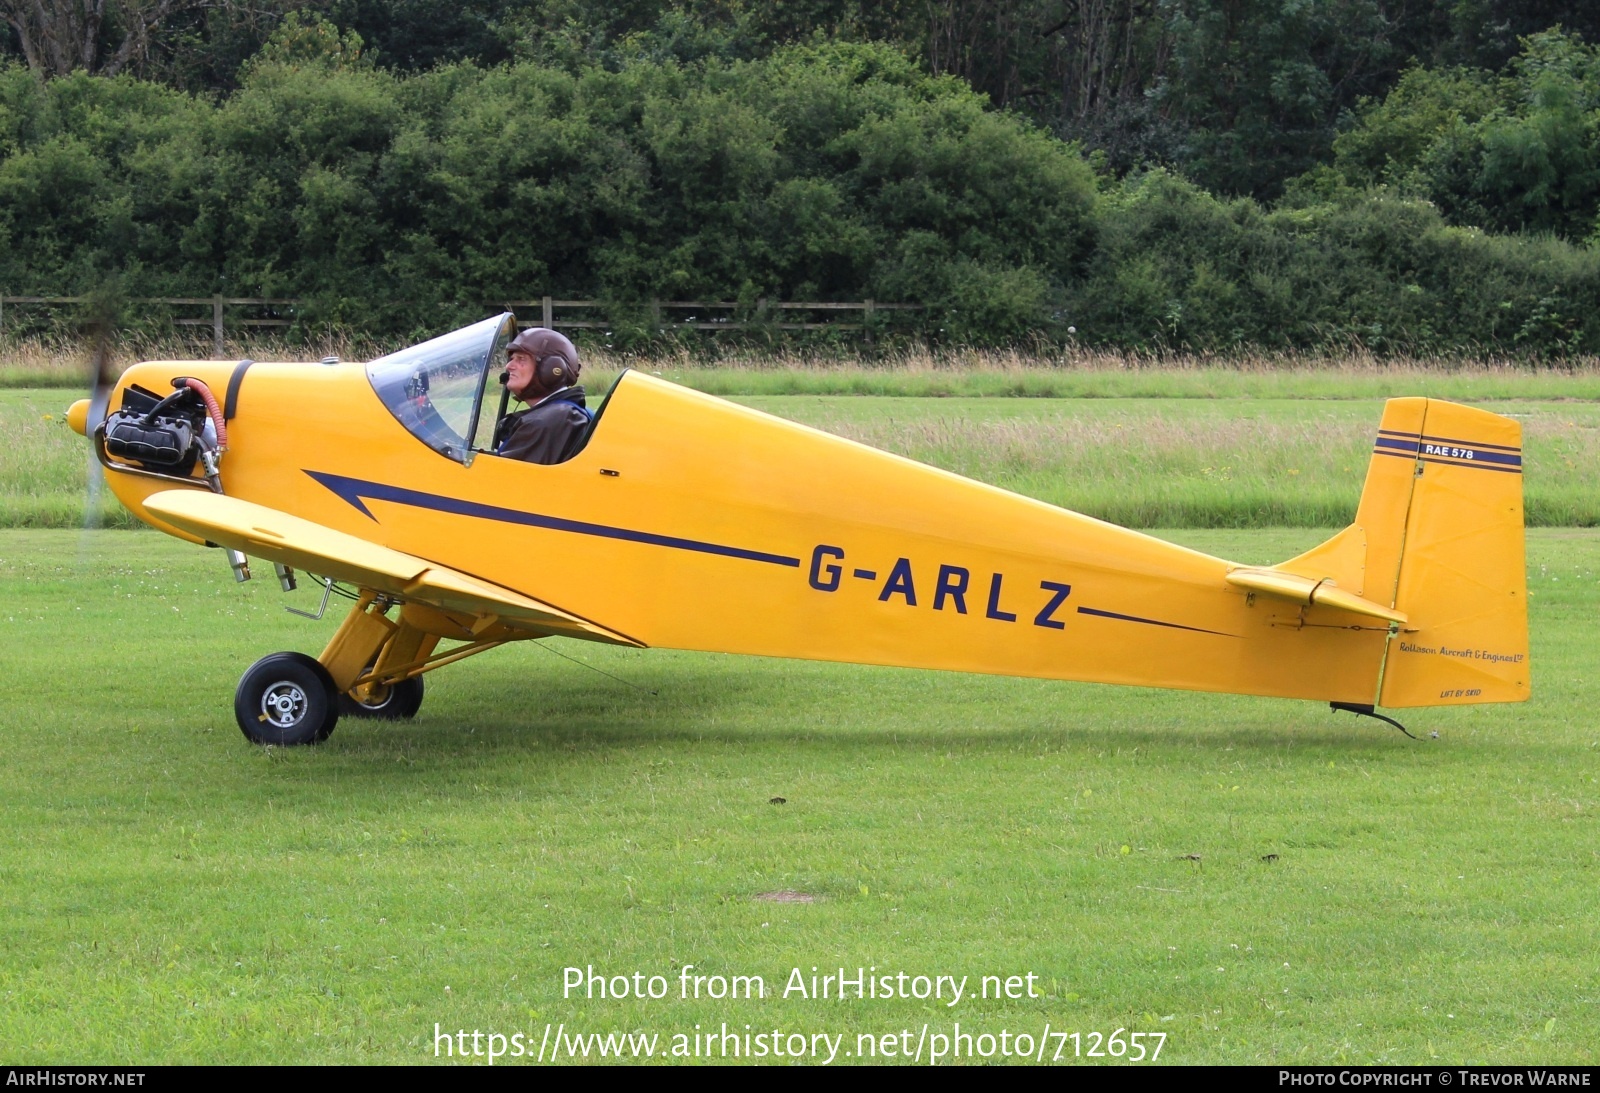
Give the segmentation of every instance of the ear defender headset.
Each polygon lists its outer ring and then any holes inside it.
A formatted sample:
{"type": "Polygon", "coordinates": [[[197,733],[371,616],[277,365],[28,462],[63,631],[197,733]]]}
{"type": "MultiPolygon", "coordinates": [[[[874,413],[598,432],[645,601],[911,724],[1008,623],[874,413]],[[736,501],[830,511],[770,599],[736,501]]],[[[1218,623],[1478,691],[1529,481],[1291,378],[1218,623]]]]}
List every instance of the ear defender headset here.
{"type": "Polygon", "coordinates": [[[546,391],[553,391],[566,386],[571,368],[570,364],[560,352],[551,352],[544,355],[535,357],[534,384],[539,388],[546,391]]]}

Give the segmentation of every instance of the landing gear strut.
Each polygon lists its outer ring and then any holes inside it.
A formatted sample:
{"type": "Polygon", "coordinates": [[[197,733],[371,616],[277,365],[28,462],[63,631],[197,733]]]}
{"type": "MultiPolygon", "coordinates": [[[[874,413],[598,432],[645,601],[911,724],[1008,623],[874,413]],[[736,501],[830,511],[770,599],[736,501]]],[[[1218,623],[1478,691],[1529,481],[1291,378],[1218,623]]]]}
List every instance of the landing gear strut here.
{"type": "Polygon", "coordinates": [[[275,653],[256,662],[242,677],[235,695],[235,716],[245,736],[254,742],[281,746],[320,743],[331,734],[341,714],[368,719],[403,720],[415,716],[423,700],[424,687],[420,674],[404,675],[407,671],[426,670],[438,638],[418,628],[386,617],[394,602],[364,589],[360,598],[318,659],[296,652],[275,653]]]}
{"type": "Polygon", "coordinates": [[[318,658],[291,652],[272,654],[253,664],[240,681],[235,700],[236,718],[246,737],[259,744],[289,745],[319,743],[330,735],[340,715],[392,721],[415,717],[424,697],[423,673],[528,635],[514,633],[492,616],[458,618],[425,605],[405,604],[397,620],[387,617],[397,600],[363,589],[356,603],[318,658]],[[442,634],[464,643],[443,653],[434,653],[442,634]]]}

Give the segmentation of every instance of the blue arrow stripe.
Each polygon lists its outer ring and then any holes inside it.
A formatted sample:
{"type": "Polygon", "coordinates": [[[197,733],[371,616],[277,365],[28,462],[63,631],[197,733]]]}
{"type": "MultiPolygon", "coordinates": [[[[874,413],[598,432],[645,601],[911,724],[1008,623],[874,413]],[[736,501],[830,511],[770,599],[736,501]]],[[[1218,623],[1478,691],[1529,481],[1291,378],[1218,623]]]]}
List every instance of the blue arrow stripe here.
{"type": "Polygon", "coordinates": [[[363,502],[362,498],[388,502],[464,516],[564,532],[602,537],[799,568],[799,558],[690,539],[568,519],[484,504],[326,473],[305,470],[309,476],[376,522],[376,518],[363,502]]]}
{"type": "Polygon", "coordinates": [[[1190,626],[1124,614],[1087,607],[1079,606],[1076,611],[1081,614],[1111,619],[1185,630],[1221,636],[1237,637],[1236,635],[1190,626]]]}

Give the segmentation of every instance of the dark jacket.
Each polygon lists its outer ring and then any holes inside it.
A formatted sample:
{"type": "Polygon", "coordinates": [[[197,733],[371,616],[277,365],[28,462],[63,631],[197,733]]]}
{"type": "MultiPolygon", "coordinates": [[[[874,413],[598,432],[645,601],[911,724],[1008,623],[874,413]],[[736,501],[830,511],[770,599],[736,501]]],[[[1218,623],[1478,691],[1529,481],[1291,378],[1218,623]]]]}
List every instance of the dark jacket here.
{"type": "Polygon", "coordinates": [[[507,415],[502,424],[500,434],[503,438],[495,454],[538,464],[556,464],[571,458],[583,444],[591,418],[585,410],[585,393],[580,385],[557,391],[529,408],[507,415]]]}

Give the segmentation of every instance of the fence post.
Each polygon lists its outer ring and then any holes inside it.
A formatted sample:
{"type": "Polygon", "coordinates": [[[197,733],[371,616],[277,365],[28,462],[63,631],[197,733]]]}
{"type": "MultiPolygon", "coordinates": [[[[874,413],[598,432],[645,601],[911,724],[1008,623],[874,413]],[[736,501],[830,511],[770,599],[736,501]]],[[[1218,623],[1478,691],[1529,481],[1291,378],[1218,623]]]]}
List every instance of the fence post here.
{"type": "Polygon", "coordinates": [[[223,297],[219,294],[213,297],[212,301],[213,313],[214,359],[224,359],[223,314],[223,297]]]}
{"type": "Polygon", "coordinates": [[[865,302],[863,328],[865,340],[869,348],[874,344],[873,321],[875,310],[875,301],[869,297],[865,302]]]}
{"type": "Polygon", "coordinates": [[[551,295],[546,295],[542,297],[542,326],[548,329],[553,329],[553,303],[551,295]]]}
{"type": "Polygon", "coordinates": [[[661,313],[661,308],[659,299],[653,298],[650,303],[653,327],[653,333],[659,334],[662,328],[661,313]]]}

